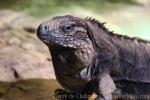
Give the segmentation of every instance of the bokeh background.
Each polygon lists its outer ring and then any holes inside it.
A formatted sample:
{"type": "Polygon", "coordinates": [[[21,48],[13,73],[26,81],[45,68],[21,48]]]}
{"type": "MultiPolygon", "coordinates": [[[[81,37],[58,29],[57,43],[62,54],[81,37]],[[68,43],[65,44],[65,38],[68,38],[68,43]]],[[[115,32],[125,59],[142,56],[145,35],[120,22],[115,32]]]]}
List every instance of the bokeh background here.
{"type": "MultiPolygon", "coordinates": [[[[61,87],[55,79],[55,75],[53,69],[50,54],[47,47],[39,40],[37,39],[36,34],[36,30],[39,24],[44,21],[49,19],[55,16],[69,14],[84,18],[87,17],[92,17],[97,19],[103,22],[106,22],[106,26],[110,31],[114,31],[115,33],[120,34],[127,35],[132,37],[134,36],[148,40],[150,40],[150,0],[0,0],[0,77],[0,100],[55,100],[54,96],[54,90],[61,87]]],[[[91,99],[95,97],[95,95],[92,96],[91,99]]]]}

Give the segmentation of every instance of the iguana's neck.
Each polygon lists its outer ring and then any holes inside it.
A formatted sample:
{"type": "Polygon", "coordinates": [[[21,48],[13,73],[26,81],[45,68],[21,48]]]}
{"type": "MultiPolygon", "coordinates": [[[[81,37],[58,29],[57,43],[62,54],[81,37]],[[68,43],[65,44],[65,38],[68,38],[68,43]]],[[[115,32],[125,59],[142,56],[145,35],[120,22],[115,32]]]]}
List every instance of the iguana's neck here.
{"type": "MultiPolygon", "coordinates": [[[[72,69],[74,72],[75,74],[75,72],[80,70],[90,65],[92,62],[94,55],[94,49],[92,45],[93,44],[89,44],[87,45],[82,46],[82,48],[73,49],[67,48],[63,49],[59,48],[54,48],[50,49],[51,55],[52,55],[52,59],[60,59],[62,63],[66,66],[69,66],[65,68],[69,68],[67,70],[71,72],[72,69]]],[[[55,63],[54,64],[55,66],[55,63]]]]}

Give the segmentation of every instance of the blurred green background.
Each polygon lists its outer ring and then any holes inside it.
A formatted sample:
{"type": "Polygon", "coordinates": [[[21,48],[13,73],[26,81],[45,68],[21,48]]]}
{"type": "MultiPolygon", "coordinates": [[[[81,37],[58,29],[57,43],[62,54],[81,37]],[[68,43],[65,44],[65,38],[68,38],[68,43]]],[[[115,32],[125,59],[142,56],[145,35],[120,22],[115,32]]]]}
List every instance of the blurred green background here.
{"type": "Polygon", "coordinates": [[[150,0],[0,0],[0,76],[1,74],[0,83],[0,99],[5,100],[54,100],[54,91],[56,88],[60,88],[60,86],[55,79],[55,77],[53,69],[50,55],[46,46],[39,41],[36,36],[36,28],[40,23],[53,17],[53,16],[71,14],[83,18],[88,17],[92,17],[97,19],[103,22],[106,22],[106,26],[110,31],[114,31],[115,33],[120,34],[127,35],[132,37],[134,36],[145,39],[150,40],[150,0]]]}
{"type": "Polygon", "coordinates": [[[108,10],[115,9],[115,8],[123,6],[127,4],[134,4],[136,3],[135,0],[25,0],[5,0],[0,2],[0,8],[6,8],[21,11],[23,11],[35,16],[43,16],[52,14],[57,13],[61,11],[65,12],[70,11],[77,7],[80,7],[90,11],[92,10],[97,12],[98,13],[104,12],[108,10]]]}
{"type": "Polygon", "coordinates": [[[150,0],[4,0],[6,1],[1,0],[0,3],[0,9],[9,9],[26,13],[32,16],[39,17],[49,16],[60,15],[69,14],[73,14],[77,16],[84,16],[84,17],[88,16],[95,17],[100,20],[106,19],[103,21],[109,22],[114,25],[108,25],[108,27],[114,31],[121,34],[125,34],[133,36],[135,36],[143,38],[150,39],[150,34],[149,36],[150,31],[149,27],[150,25],[149,4],[150,0]],[[113,16],[114,13],[117,14],[113,16]]]}

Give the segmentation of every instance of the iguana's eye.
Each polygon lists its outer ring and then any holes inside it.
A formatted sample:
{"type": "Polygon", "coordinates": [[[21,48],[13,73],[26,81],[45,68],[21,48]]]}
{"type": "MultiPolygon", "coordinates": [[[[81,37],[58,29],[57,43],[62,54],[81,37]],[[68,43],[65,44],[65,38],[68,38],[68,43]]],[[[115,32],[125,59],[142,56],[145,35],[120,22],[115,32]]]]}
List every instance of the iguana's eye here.
{"type": "Polygon", "coordinates": [[[65,32],[69,32],[73,31],[74,27],[73,25],[67,25],[63,27],[63,31],[65,32]]]}

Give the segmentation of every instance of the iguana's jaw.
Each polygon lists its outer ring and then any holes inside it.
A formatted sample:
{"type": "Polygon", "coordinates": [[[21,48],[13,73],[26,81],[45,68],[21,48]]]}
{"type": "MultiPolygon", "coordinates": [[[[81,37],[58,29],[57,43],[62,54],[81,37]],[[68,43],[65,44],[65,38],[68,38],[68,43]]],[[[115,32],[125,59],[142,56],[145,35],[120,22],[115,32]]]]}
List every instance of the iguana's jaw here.
{"type": "Polygon", "coordinates": [[[41,36],[40,38],[49,48],[52,54],[53,53],[60,52],[62,53],[68,51],[70,51],[71,49],[73,56],[75,56],[79,59],[84,62],[85,61],[89,60],[89,57],[91,60],[91,56],[94,54],[92,54],[93,52],[93,48],[91,43],[90,42],[90,41],[77,40],[75,41],[69,41],[70,40],[68,39],[67,39],[68,41],[67,42],[66,40],[59,37],[54,37],[46,35],[45,36],[41,36]]]}
{"type": "Polygon", "coordinates": [[[75,48],[73,49],[80,48],[80,46],[86,44],[82,41],[81,41],[74,39],[73,38],[68,36],[64,36],[58,35],[56,37],[56,33],[55,36],[50,34],[51,35],[41,35],[39,38],[48,46],[53,46],[51,45],[58,46],[66,48],[73,48],[71,49],[75,48]]]}
{"type": "Polygon", "coordinates": [[[37,31],[37,35],[39,39],[43,42],[49,47],[57,46],[61,47],[74,49],[86,47],[88,44],[88,43],[90,40],[86,39],[88,40],[81,40],[76,38],[72,36],[69,36],[57,33],[58,32],[53,33],[55,32],[45,31],[44,30],[42,26],[39,26],[37,31]]]}

